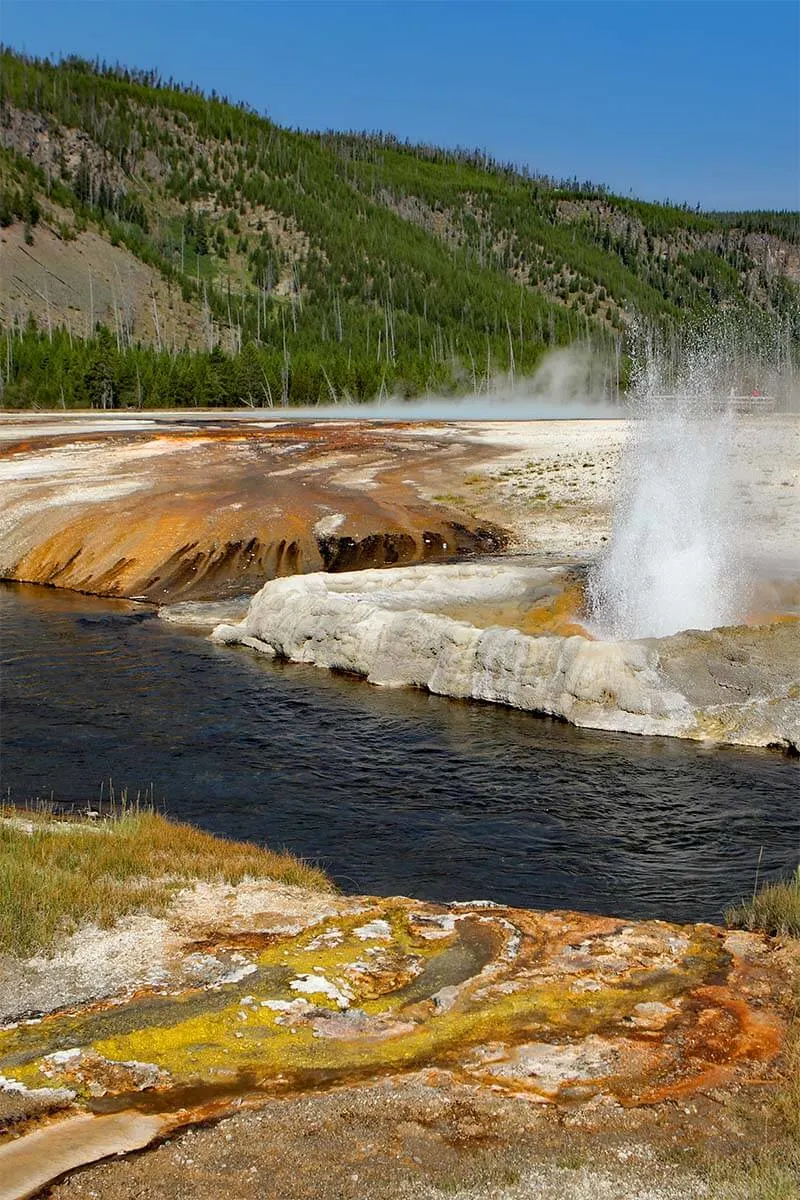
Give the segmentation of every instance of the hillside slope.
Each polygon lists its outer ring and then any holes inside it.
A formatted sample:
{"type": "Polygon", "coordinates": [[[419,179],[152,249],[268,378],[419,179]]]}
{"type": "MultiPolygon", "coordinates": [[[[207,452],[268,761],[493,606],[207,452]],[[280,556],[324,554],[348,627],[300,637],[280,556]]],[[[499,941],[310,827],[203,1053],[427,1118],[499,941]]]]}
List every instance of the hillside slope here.
{"type": "Polygon", "coordinates": [[[676,329],[718,308],[734,308],[784,330],[784,341],[800,340],[800,221],[791,213],[704,214],[610,196],[600,187],[533,177],[474,154],[408,146],[386,136],[285,131],[246,108],[138,73],[70,59],[55,65],[4,51],[0,97],[0,223],[4,226],[0,318],[8,334],[3,374],[3,404],[247,404],[312,403],[436,389],[487,390],[495,376],[529,372],[548,348],[580,341],[605,351],[598,387],[613,393],[624,376],[625,334],[634,313],[676,329]]]}

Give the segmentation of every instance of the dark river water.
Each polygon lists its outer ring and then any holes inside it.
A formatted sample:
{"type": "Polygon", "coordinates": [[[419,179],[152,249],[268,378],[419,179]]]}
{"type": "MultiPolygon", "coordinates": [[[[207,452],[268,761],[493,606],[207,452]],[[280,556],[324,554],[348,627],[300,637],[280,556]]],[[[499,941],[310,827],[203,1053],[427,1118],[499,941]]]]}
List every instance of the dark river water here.
{"type": "Polygon", "coordinates": [[[676,740],[596,733],[494,706],[449,701],[412,690],[384,690],[318,669],[271,662],[240,648],[214,646],[204,635],[176,628],[133,606],[20,585],[0,585],[2,628],[2,789],[15,802],[53,795],[57,801],[94,802],[109,779],[132,795],[151,786],[168,813],[214,832],[286,848],[323,866],[345,890],[446,899],[489,898],[530,907],[567,907],[634,917],[657,916],[672,920],[719,919],[726,904],[751,892],[760,855],[762,880],[793,868],[800,849],[800,774],[797,763],[774,752],[726,748],[711,749],[676,740]]]}

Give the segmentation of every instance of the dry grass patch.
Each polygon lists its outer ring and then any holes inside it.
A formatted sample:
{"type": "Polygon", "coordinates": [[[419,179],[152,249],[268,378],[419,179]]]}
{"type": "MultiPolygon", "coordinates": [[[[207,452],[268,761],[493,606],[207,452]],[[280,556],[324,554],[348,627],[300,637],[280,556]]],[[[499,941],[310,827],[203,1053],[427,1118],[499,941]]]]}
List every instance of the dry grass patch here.
{"type": "Polygon", "coordinates": [[[90,923],[109,929],[123,915],[140,909],[155,914],[163,913],[178,889],[196,880],[221,881],[236,884],[245,879],[266,879],[316,889],[328,889],[332,886],[325,873],[285,853],[276,853],[253,844],[228,841],[148,811],[130,813],[94,824],[66,823],[37,819],[28,822],[28,813],[0,818],[0,952],[22,957],[53,948],[61,938],[90,923]]]}
{"type": "Polygon", "coordinates": [[[725,919],[728,925],[766,933],[773,936],[788,936],[800,938],[800,866],[789,880],[766,885],[754,893],[752,898],[726,910],[725,919]]]}
{"type": "Polygon", "coordinates": [[[750,1117],[748,1135],[743,1142],[752,1146],[749,1153],[735,1154],[722,1163],[715,1164],[710,1171],[709,1186],[709,1200],[797,1200],[800,1195],[800,1032],[796,1022],[791,1035],[783,1084],[766,1104],[755,1121],[750,1117]]]}

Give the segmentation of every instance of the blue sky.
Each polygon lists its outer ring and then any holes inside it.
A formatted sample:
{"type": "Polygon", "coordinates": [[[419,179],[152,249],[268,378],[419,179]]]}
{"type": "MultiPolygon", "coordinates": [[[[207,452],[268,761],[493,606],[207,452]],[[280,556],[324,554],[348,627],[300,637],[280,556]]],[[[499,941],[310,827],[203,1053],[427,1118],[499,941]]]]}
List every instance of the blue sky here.
{"type": "Polygon", "coordinates": [[[385,129],[416,141],[474,146],[556,176],[578,175],[651,200],[670,198],[709,208],[799,208],[800,200],[800,6],[793,0],[569,0],[523,3],[446,0],[274,3],[240,0],[2,0],[0,35],[7,45],[40,56],[73,53],[147,67],[245,101],[282,124],[307,128],[385,129]]]}

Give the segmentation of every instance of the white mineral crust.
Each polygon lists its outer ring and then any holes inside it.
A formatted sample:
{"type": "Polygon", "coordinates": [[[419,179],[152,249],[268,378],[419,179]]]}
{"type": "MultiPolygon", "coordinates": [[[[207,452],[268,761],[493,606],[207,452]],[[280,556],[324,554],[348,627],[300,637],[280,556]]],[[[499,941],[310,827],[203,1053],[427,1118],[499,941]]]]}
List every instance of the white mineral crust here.
{"type": "Polygon", "coordinates": [[[237,625],[220,624],[212,635],[217,641],[258,647],[294,661],[355,673],[381,686],[416,686],[444,696],[493,702],[567,719],[578,726],[762,745],[796,746],[800,737],[800,706],[793,697],[795,684],[771,663],[766,671],[761,660],[739,680],[733,693],[727,678],[717,683],[707,668],[709,640],[721,665],[740,661],[734,629],[634,641],[596,641],[580,636],[531,636],[509,626],[492,625],[484,629],[436,610],[473,605],[484,622],[488,605],[558,592],[563,569],[503,561],[477,564],[430,565],[334,574],[321,573],[270,580],[252,600],[246,618],[237,625]]]}

